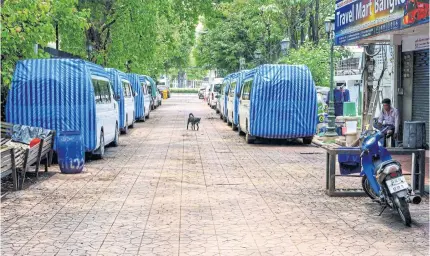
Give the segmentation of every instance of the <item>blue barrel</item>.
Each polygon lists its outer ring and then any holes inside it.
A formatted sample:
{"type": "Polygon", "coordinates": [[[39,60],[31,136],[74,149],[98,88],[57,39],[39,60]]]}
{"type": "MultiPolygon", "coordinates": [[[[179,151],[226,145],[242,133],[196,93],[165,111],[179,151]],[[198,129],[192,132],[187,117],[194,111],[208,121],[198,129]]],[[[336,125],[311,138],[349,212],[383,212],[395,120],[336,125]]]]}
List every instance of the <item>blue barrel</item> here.
{"type": "Polygon", "coordinates": [[[67,174],[71,174],[78,173],[82,172],[84,166],[85,160],[85,153],[84,149],[83,138],[80,131],[64,131],[60,132],[57,143],[57,148],[58,162],[61,172],[67,174]]]}

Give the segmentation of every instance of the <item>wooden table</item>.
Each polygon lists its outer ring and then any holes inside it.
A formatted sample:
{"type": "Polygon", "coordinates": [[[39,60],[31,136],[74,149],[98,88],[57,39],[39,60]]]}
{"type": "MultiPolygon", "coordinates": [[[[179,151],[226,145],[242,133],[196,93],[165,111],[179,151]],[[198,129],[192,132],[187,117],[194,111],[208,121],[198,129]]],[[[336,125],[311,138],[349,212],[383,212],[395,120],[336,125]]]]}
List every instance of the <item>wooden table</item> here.
{"type": "MultiPolygon", "coordinates": [[[[336,183],[336,176],[345,176],[343,175],[336,175],[335,171],[336,171],[337,156],[339,153],[344,154],[353,154],[360,155],[360,148],[355,148],[347,149],[331,144],[322,146],[326,151],[326,192],[329,196],[346,197],[351,196],[349,197],[365,196],[364,190],[350,189],[336,189],[335,185],[336,183]]],[[[414,149],[392,148],[387,148],[388,152],[394,155],[412,155],[412,165],[411,172],[412,180],[412,188],[414,192],[422,196],[425,192],[425,149],[414,149]]],[[[360,177],[359,175],[344,175],[347,177],[351,176],[360,177]]]]}

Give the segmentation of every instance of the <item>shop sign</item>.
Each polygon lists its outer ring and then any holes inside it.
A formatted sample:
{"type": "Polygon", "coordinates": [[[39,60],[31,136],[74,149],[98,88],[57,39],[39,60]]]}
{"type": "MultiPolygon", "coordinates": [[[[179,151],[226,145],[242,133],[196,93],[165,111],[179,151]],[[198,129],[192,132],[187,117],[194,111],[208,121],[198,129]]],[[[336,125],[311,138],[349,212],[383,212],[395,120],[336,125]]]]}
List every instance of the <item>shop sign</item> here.
{"type": "Polygon", "coordinates": [[[402,42],[402,52],[406,52],[418,50],[429,49],[429,35],[425,35],[427,36],[415,36],[403,37],[402,42]]]}
{"type": "Polygon", "coordinates": [[[428,0],[337,0],[335,8],[335,43],[338,45],[344,45],[362,39],[374,36],[388,32],[402,29],[430,22],[429,21],[429,4],[428,0]]]}

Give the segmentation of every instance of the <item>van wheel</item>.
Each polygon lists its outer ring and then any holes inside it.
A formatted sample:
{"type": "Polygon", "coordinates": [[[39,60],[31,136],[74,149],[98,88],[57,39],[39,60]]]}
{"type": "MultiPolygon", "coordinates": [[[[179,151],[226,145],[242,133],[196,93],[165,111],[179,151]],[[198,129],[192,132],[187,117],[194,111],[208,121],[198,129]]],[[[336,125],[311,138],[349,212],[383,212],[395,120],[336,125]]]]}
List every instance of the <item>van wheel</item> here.
{"type": "Polygon", "coordinates": [[[222,116],[223,121],[226,122],[227,122],[227,118],[224,116],[222,116]]]}
{"type": "Polygon", "coordinates": [[[102,130],[100,137],[100,146],[99,148],[94,155],[95,155],[96,159],[103,159],[104,157],[105,152],[105,148],[104,135],[102,130]]]}
{"type": "Polygon", "coordinates": [[[238,126],[232,123],[232,129],[233,131],[237,131],[238,130],[238,126]]]}
{"type": "Polygon", "coordinates": [[[122,133],[124,134],[128,134],[128,128],[129,130],[128,121],[128,117],[126,117],[126,121],[125,126],[123,129],[122,133]]]}
{"type": "Polygon", "coordinates": [[[150,117],[150,112],[148,112],[148,116],[147,114],[146,119],[149,119],[150,117]]]}
{"type": "Polygon", "coordinates": [[[311,144],[313,139],[313,135],[312,137],[307,137],[303,138],[303,143],[307,145],[311,144]]]}
{"type": "Polygon", "coordinates": [[[146,120],[146,110],[144,107],[143,118],[142,116],[140,120],[143,122],[147,121],[146,120]]]}
{"type": "MultiPolygon", "coordinates": [[[[130,128],[134,128],[134,124],[135,122],[134,117],[133,120],[130,126],[130,128]]],[[[133,117],[135,116],[133,111],[133,117]]]]}
{"type": "Polygon", "coordinates": [[[116,125],[115,133],[115,137],[113,143],[112,141],[112,146],[115,147],[117,147],[119,144],[119,132],[118,125],[116,125]]]}
{"type": "Polygon", "coordinates": [[[255,137],[250,135],[249,133],[246,133],[245,138],[246,143],[249,144],[253,144],[255,141],[255,137]]]}

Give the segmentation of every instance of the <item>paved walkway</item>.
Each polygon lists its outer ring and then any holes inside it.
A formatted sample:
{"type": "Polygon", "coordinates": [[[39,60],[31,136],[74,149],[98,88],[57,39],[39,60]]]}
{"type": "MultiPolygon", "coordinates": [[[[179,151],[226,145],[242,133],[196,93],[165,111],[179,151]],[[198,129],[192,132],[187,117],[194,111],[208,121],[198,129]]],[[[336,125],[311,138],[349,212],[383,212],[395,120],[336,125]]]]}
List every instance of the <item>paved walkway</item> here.
{"type": "MultiPolygon", "coordinates": [[[[195,96],[179,95],[165,101],[162,106],[151,114],[151,119],[137,125],[128,135],[120,137],[121,147],[108,149],[106,159],[88,163],[84,173],[77,175],[63,175],[59,173],[22,191],[10,194],[1,204],[1,255],[294,255],[428,255],[429,237],[428,198],[419,206],[411,205],[411,211],[414,222],[411,228],[404,227],[397,215],[388,209],[381,217],[376,216],[380,208],[367,198],[330,198],[324,194],[324,155],[321,149],[296,143],[288,145],[248,145],[195,96]],[[186,121],[189,111],[202,118],[200,131],[186,131],[186,121]]],[[[359,188],[360,179],[341,181],[338,186],[355,184],[359,188]]]]}

